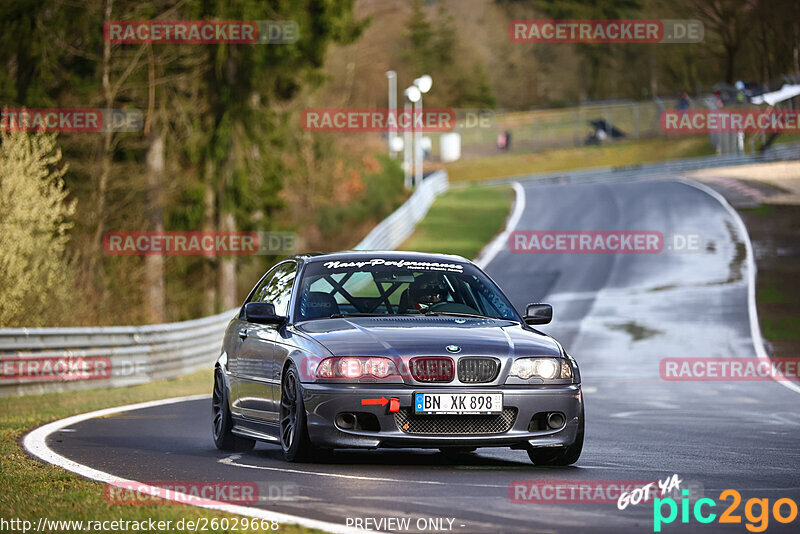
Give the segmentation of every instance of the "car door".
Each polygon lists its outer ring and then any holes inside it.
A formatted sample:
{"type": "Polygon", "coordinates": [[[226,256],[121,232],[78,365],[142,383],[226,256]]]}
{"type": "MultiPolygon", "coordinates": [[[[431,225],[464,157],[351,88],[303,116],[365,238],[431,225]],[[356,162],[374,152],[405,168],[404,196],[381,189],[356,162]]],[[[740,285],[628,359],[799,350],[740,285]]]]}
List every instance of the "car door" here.
{"type": "Polygon", "coordinates": [[[243,373],[239,362],[243,344],[247,336],[249,324],[244,317],[244,306],[264,291],[267,285],[277,270],[277,265],[262,277],[247,297],[237,316],[229,326],[226,333],[225,347],[230,375],[231,408],[234,414],[241,415],[242,411],[242,403],[240,389],[243,373]]]}
{"type": "MultiPolygon", "coordinates": [[[[276,326],[273,330],[273,357],[271,362],[273,383],[273,407],[275,414],[279,416],[281,389],[281,373],[283,365],[289,353],[295,347],[287,339],[287,330],[284,325],[276,326]]],[[[276,277],[276,284],[270,288],[274,291],[270,296],[277,314],[284,317],[289,317],[289,308],[297,273],[297,265],[294,263],[294,268],[291,272],[287,270],[280,274],[280,278],[276,277]]]]}
{"type": "MultiPolygon", "coordinates": [[[[245,318],[239,335],[242,340],[236,364],[239,375],[239,388],[237,393],[242,414],[247,418],[267,423],[278,423],[277,391],[279,394],[279,382],[275,372],[275,345],[278,335],[279,325],[272,324],[266,325],[249,322],[245,318]]],[[[286,316],[288,309],[288,300],[284,294],[291,294],[291,289],[297,270],[297,264],[293,260],[279,264],[266,284],[253,294],[252,302],[267,302],[275,304],[276,314],[286,316]]]]}

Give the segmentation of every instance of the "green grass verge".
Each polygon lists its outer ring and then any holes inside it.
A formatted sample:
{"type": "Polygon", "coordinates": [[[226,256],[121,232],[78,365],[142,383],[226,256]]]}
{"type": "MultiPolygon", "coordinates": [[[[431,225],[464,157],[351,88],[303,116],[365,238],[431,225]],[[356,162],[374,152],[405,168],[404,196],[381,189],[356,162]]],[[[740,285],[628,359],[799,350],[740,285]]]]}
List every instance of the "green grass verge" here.
{"type": "Polygon", "coordinates": [[[474,258],[491,239],[503,229],[505,220],[509,213],[514,194],[510,186],[487,187],[472,186],[462,189],[452,189],[437,198],[425,218],[418,224],[414,233],[398,250],[457,254],[470,259],[474,258]]]}
{"type": "Polygon", "coordinates": [[[800,317],[761,317],[763,333],[766,338],[773,341],[780,340],[800,340],[800,317]]]}
{"type": "Polygon", "coordinates": [[[777,357],[795,357],[800,349],[800,286],[798,282],[800,270],[800,258],[791,252],[797,241],[800,218],[800,207],[796,206],[763,204],[757,207],[739,210],[744,220],[756,249],[763,249],[766,253],[756,255],[757,271],[756,293],[757,297],[758,313],[764,337],[771,342],[773,355],[777,357]],[[791,251],[781,254],[781,250],[791,251]]]}
{"type": "MultiPolygon", "coordinates": [[[[165,380],[143,385],[109,389],[99,389],[75,392],[0,398],[0,474],[0,517],[6,520],[17,518],[37,523],[40,517],[56,520],[120,520],[139,521],[151,519],[176,522],[181,519],[190,520],[235,517],[231,515],[184,505],[120,505],[106,503],[104,496],[104,485],[86,480],[55,466],[40,463],[27,456],[20,445],[21,438],[29,430],[52,421],[93,410],[165,398],[211,392],[213,376],[210,370],[171,380],[165,380]]],[[[281,533],[307,533],[315,531],[300,527],[287,525],[280,528],[281,533]]],[[[261,532],[261,530],[239,530],[238,532],[261,532]]],[[[189,532],[172,528],[169,532],[189,532]]],[[[208,532],[227,532],[220,528],[208,532]]],[[[65,529],[58,532],[70,532],[74,530],[65,529]]]]}
{"type": "Polygon", "coordinates": [[[446,165],[450,182],[471,182],[518,175],[593,167],[634,165],[680,158],[685,158],[712,155],[714,151],[706,136],[666,139],[655,139],[619,142],[603,146],[589,146],[550,150],[536,153],[512,154],[460,160],[446,165]]]}

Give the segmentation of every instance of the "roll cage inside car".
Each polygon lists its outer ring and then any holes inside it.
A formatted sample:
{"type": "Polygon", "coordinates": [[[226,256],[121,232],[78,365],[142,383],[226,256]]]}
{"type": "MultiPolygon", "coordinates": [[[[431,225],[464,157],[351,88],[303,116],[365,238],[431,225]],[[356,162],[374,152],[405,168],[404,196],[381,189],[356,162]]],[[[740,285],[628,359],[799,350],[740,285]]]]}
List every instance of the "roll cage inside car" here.
{"type": "MultiPolygon", "coordinates": [[[[428,313],[423,310],[415,309],[409,291],[412,284],[419,279],[420,273],[414,270],[394,269],[361,269],[335,272],[315,270],[310,273],[304,269],[302,274],[301,287],[296,288],[297,300],[294,317],[298,320],[303,320],[350,315],[402,315],[428,313]],[[323,298],[331,304],[325,305],[331,312],[309,314],[306,310],[312,295],[323,298]],[[347,287],[354,277],[359,277],[363,280],[356,279],[354,285],[364,288],[363,294],[347,287]],[[322,281],[324,288],[313,288],[322,281]]],[[[519,321],[519,317],[511,304],[499,288],[484,274],[474,266],[466,264],[467,272],[423,271],[440,275],[445,291],[442,301],[429,307],[429,310],[447,313],[458,313],[519,321]]]]}
{"type": "MultiPolygon", "coordinates": [[[[332,286],[333,290],[330,294],[332,296],[341,295],[346,301],[346,303],[353,307],[357,313],[373,313],[382,305],[384,305],[388,314],[394,314],[399,313],[400,308],[398,304],[396,313],[389,298],[399,289],[409,282],[395,282],[383,280],[378,280],[375,270],[371,272],[372,279],[379,293],[378,298],[360,297],[355,297],[343,287],[358,271],[351,271],[344,274],[341,280],[338,281],[334,279],[332,274],[327,274],[320,277],[332,286]],[[390,284],[389,288],[384,288],[384,284],[390,284]]],[[[446,280],[448,287],[448,296],[454,297],[457,290],[453,288],[449,280],[446,280]]],[[[339,303],[340,308],[344,303],[339,303]]]]}

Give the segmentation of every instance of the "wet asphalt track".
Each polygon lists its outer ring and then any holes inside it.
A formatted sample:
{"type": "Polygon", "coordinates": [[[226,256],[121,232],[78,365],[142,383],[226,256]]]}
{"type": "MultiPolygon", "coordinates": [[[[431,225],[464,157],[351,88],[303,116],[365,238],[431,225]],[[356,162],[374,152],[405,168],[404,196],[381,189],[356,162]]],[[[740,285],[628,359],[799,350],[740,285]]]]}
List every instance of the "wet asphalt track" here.
{"type": "MultiPolygon", "coordinates": [[[[142,481],[242,480],[258,482],[263,508],[344,524],[347,517],[411,517],[413,528],[418,518],[454,518],[453,532],[653,532],[653,506],[645,503],[619,512],[615,504],[589,503],[516,504],[509,499],[509,484],[516,480],[652,480],[677,473],[691,489],[693,499],[702,495],[719,500],[719,492],[730,487],[741,491],[743,498],[791,498],[800,504],[800,395],[774,382],[665,382],[659,378],[659,359],[666,357],[754,357],[748,319],[745,247],[734,221],[717,201],[698,189],[673,181],[571,185],[525,185],[526,207],[517,230],[657,230],[666,235],[678,232],[703,234],[702,252],[646,255],[529,255],[500,252],[486,269],[520,308],[531,301],[550,301],[556,309],[553,323],[541,329],[557,337],[581,365],[587,418],[585,450],[576,467],[540,469],[531,465],[525,452],[482,448],[475,453],[453,458],[428,450],[338,451],[318,464],[285,464],[276,445],[259,445],[253,452],[234,456],[216,451],[210,436],[210,401],[193,401],[83,422],[49,438],[50,447],[68,458],[122,477],[142,481]]],[[[719,523],[682,525],[677,521],[662,532],[716,532],[724,529],[719,523]]],[[[800,519],[784,526],[771,519],[767,531],[799,531],[800,519]]],[[[725,532],[747,532],[744,523],[726,526],[725,532]]]]}

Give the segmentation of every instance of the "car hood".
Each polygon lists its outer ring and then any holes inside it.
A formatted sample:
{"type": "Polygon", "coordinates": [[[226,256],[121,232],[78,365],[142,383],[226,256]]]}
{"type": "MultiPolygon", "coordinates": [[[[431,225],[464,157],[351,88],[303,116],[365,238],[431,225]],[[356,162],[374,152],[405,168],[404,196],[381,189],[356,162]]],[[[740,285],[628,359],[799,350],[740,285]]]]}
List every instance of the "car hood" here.
{"type": "Polygon", "coordinates": [[[544,334],[533,331],[513,321],[495,319],[448,317],[370,317],[366,318],[342,318],[307,321],[296,326],[298,331],[313,338],[336,356],[369,356],[454,355],[445,348],[456,344],[459,348],[457,356],[561,356],[561,351],[556,341],[544,334]]]}

